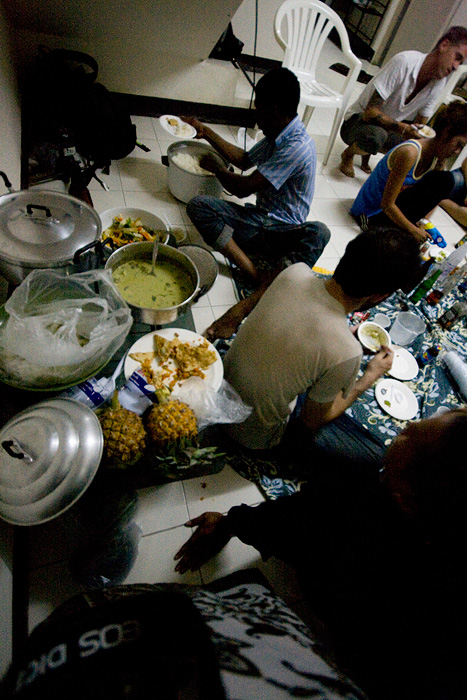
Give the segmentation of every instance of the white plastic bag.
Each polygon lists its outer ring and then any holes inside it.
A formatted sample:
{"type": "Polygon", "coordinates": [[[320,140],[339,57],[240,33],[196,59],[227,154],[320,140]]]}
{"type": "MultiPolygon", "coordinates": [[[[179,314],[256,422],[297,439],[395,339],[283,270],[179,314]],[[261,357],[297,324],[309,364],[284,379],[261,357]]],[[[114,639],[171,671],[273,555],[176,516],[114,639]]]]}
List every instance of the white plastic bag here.
{"type": "Polygon", "coordinates": [[[218,391],[214,391],[199,377],[193,376],[186,380],[176,392],[176,397],[190,406],[196,415],[198,431],[210,425],[218,424],[241,423],[245,421],[252,412],[252,408],[245,404],[234,388],[224,379],[218,391]]]}
{"type": "Polygon", "coordinates": [[[9,316],[0,336],[0,348],[4,354],[2,369],[18,375],[27,383],[29,377],[32,384],[38,383],[46,386],[56,381],[73,383],[93,374],[103,366],[123,343],[132,324],[131,311],[112,284],[108,273],[99,269],[73,275],[67,275],[59,271],[46,269],[33,271],[13,293],[4,306],[9,316]]]}

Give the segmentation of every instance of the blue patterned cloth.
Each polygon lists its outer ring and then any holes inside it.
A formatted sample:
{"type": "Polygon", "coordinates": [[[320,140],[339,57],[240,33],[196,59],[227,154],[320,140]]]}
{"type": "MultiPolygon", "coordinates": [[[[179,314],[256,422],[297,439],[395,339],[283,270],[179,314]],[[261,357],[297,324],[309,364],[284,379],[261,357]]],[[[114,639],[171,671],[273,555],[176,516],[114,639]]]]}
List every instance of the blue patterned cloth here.
{"type": "MultiPolygon", "coordinates": [[[[404,382],[414,393],[418,402],[419,410],[417,415],[413,420],[429,417],[442,407],[449,409],[465,406],[465,402],[442,359],[445,351],[454,350],[467,361],[467,334],[466,319],[462,319],[449,331],[443,330],[436,320],[454,303],[464,298],[464,294],[456,289],[449,294],[436,306],[430,306],[423,299],[414,305],[405,294],[399,291],[371,310],[370,320],[378,313],[383,313],[388,316],[392,323],[397,315],[404,310],[409,310],[420,316],[427,326],[426,331],[416,339],[414,343],[406,348],[416,357],[435,344],[442,347],[439,356],[423,367],[414,379],[404,382]]],[[[254,451],[244,451],[239,448],[238,453],[230,457],[229,462],[233,468],[245,477],[255,482],[267,499],[276,499],[300,490],[305,477],[293,473],[294,465],[285,465],[273,458],[267,459],[262,455],[255,458],[254,451]]],[[[402,431],[409,421],[392,417],[379,406],[375,396],[375,388],[371,387],[360,396],[346,412],[370,436],[388,446],[396,435],[402,431]]],[[[216,346],[221,356],[227,351],[233,339],[217,341],[216,346]]],[[[362,374],[371,356],[365,355],[363,359],[361,369],[362,374]]]]}

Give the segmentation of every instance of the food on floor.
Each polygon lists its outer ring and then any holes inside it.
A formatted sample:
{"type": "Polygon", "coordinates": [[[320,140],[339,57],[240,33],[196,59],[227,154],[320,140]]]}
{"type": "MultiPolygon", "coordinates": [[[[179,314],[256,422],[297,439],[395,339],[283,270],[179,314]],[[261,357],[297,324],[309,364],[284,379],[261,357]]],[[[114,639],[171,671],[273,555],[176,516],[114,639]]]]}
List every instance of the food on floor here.
{"type": "Polygon", "coordinates": [[[98,415],[104,437],[104,454],[107,461],[115,466],[129,466],[135,463],[142,456],[146,442],[146,431],[141,417],[120,405],[118,399],[118,392],[116,391],[113,396],[110,407],[102,410],[98,415]]]}
{"type": "Polygon", "coordinates": [[[177,399],[173,400],[167,400],[162,393],[157,392],[158,397],[162,402],[152,407],[149,413],[146,423],[146,427],[149,438],[153,445],[163,451],[165,450],[182,449],[195,443],[197,436],[197,431],[196,418],[192,409],[186,404],[177,399]]]}

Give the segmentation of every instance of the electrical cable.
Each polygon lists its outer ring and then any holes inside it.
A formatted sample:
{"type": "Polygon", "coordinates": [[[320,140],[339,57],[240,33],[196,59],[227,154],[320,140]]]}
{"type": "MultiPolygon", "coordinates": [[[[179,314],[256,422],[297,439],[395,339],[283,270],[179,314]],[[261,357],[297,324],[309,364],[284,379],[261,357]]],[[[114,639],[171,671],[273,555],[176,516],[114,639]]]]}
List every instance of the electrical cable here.
{"type": "MultiPolygon", "coordinates": [[[[251,112],[254,99],[255,90],[256,82],[256,64],[257,50],[258,28],[258,21],[259,15],[258,0],[255,0],[255,25],[254,34],[253,57],[253,79],[249,81],[252,87],[248,110],[249,109],[251,112]]],[[[246,146],[247,134],[247,127],[245,127],[243,138],[243,148],[245,152],[247,150],[246,146]]]]}

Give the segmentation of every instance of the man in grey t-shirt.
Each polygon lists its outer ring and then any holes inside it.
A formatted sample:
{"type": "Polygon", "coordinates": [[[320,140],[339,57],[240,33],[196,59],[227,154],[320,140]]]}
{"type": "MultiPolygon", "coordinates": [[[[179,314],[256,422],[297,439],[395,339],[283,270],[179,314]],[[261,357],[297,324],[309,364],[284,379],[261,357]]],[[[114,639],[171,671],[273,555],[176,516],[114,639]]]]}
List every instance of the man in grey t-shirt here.
{"type": "Polygon", "coordinates": [[[225,378],[237,390],[244,402],[253,407],[253,413],[244,423],[226,426],[227,433],[243,446],[253,449],[269,449],[280,442],[298,396],[307,394],[299,418],[312,433],[344,412],[349,405],[392,366],[392,351],[385,347],[372,359],[362,377],[356,379],[362,355],[361,347],[348,327],[347,313],[371,308],[402,286],[406,286],[420,265],[419,248],[414,238],[399,229],[387,228],[362,233],[350,242],[331,279],[319,279],[303,262],[292,265],[277,277],[243,324],[224,359],[225,378]]]}

